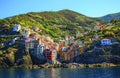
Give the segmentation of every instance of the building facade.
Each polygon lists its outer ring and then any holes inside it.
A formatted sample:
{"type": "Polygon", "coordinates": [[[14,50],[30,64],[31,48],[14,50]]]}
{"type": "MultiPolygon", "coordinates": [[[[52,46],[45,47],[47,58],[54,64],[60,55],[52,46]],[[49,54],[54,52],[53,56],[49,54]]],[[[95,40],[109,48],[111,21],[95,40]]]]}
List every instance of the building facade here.
{"type": "Polygon", "coordinates": [[[45,55],[47,59],[47,62],[51,64],[56,64],[57,63],[57,59],[56,61],[57,57],[57,51],[56,50],[52,50],[52,52],[50,49],[46,49],[45,51],[45,55]]]}

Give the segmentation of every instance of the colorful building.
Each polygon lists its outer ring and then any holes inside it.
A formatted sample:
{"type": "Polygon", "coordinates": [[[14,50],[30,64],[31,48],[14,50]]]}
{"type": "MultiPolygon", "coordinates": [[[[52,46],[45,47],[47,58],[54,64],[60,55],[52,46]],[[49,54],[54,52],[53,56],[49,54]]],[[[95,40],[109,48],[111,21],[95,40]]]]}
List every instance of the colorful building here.
{"type": "Polygon", "coordinates": [[[73,61],[74,57],[78,56],[79,54],[80,56],[79,46],[76,45],[76,44],[72,44],[67,47],[67,51],[62,50],[62,54],[60,58],[64,61],[68,62],[73,61]]]}
{"type": "Polygon", "coordinates": [[[66,46],[70,45],[70,44],[74,43],[74,37],[72,36],[66,36],[65,39],[66,46]]]}
{"type": "Polygon", "coordinates": [[[52,52],[50,49],[46,49],[45,51],[45,55],[47,59],[47,60],[50,64],[54,64],[58,62],[56,60],[57,58],[57,51],[56,50],[52,50],[52,52]]]}
{"type": "Polygon", "coordinates": [[[27,38],[25,41],[25,48],[26,50],[33,49],[38,45],[37,41],[32,38],[27,38]]]}

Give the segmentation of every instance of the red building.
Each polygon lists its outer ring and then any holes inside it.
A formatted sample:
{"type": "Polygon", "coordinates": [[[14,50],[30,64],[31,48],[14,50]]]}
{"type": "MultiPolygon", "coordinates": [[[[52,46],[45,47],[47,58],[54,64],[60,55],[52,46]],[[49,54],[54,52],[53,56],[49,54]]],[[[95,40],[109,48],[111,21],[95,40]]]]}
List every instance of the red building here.
{"type": "Polygon", "coordinates": [[[52,50],[52,52],[50,49],[46,49],[45,51],[45,55],[48,60],[48,62],[52,63],[50,62],[55,63],[57,56],[57,51],[56,50],[52,50]]]}

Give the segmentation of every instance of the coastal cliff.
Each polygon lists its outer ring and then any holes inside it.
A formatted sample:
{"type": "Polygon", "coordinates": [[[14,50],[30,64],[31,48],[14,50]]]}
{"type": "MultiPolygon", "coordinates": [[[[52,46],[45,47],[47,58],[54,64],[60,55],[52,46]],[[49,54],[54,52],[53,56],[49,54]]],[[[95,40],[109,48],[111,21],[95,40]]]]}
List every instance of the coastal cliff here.
{"type": "Polygon", "coordinates": [[[73,67],[71,66],[86,67],[102,66],[104,67],[115,66],[120,64],[120,36],[119,31],[120,29],[119,24],[119,20],[114,21],[110,22],[110,26],[103,21],[101,21],[97,19],[91,18],[81,14],[68,10],[60,10],[62,11],[54,12],[47,12],[35,13],[33,12],[16,16],[7,18],[0,20],[0,66],[1,68],[12,67],[24,67],[37,68],[62,67],[73,67]],[[71,65],[71,63],[77,63],[77,65],[71,65]],[[49,63],[48,66],[44,64],[49,63]],[[54,64],[56,65],[51,65],[54,64]]]}

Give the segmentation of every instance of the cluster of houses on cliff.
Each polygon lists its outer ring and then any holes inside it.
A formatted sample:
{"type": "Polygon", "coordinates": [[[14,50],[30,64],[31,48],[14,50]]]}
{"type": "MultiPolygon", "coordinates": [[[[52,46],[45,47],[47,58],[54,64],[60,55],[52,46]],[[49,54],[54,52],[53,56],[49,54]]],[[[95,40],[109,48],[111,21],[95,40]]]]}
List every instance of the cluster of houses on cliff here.
{"type": "Polygon", "coordinates": [[[62,61],[70,61],[75,57],[79,55],[79,54],[83,52],[84,44],[83,46],[82,42],[78,42],[73,36],[67,36],[66,35],[65,40],[61,40],[57,43],[53,42],[53,38],[52,40],[49,36],[41,36],[34,33],[30,32],[30,30],[26,30],[24,31],[25,43],[25,48],[26,50],[30,50],[33,55],[40,59],[40,61],[45,60],[43,59],[47,59],[48,62],[54,64],[54,63],[58,63],[57,59],[61,60],[62,61]]]}
{"type": "MultiPolygon", "coordinates": [[[[36,30],[41,32],[43,31],[36,27],[34,27],[33,30],[27,29],[23,29],[23,30],[22,34],[24,38],[23,38],[25,49],[26,51],[30,51],[31,54],[35,57],[39,59],[40,63],[42,63],[46,58],[49,63],[54,64],[59,63],[58,60],[62,62],[72,62],[74,58],[83,53],[84,52],[85,44],[81,41],[75,39],[74,36],[66,36],[65,35],[64,40],[61,40],[57,42],[54,42],[52,38],[48,36],[43,35],[39,35],[39,34],[35,32],[36,30]]],[[[104,46],[113,44],[113,41],[115,44],[115,41],[111,40],[113,39],[108,38],[104,38],[100,40],[100,45],[104,46]]],[[[12,31],[15,33],[21,30],[21,24],[20,26],[19,24],[14,26],[12,31]]],[[[18,38],[15,38],[11,40],[13,41],[8,43],[10,44],[8,45],[13,45],[10,43],[14,43],[17,39],[18,38]]],[[[95,37],[99,38],[98,35],[95,37]]],[[[117,43],[117,40],[116,42],[117,43]]]]}

